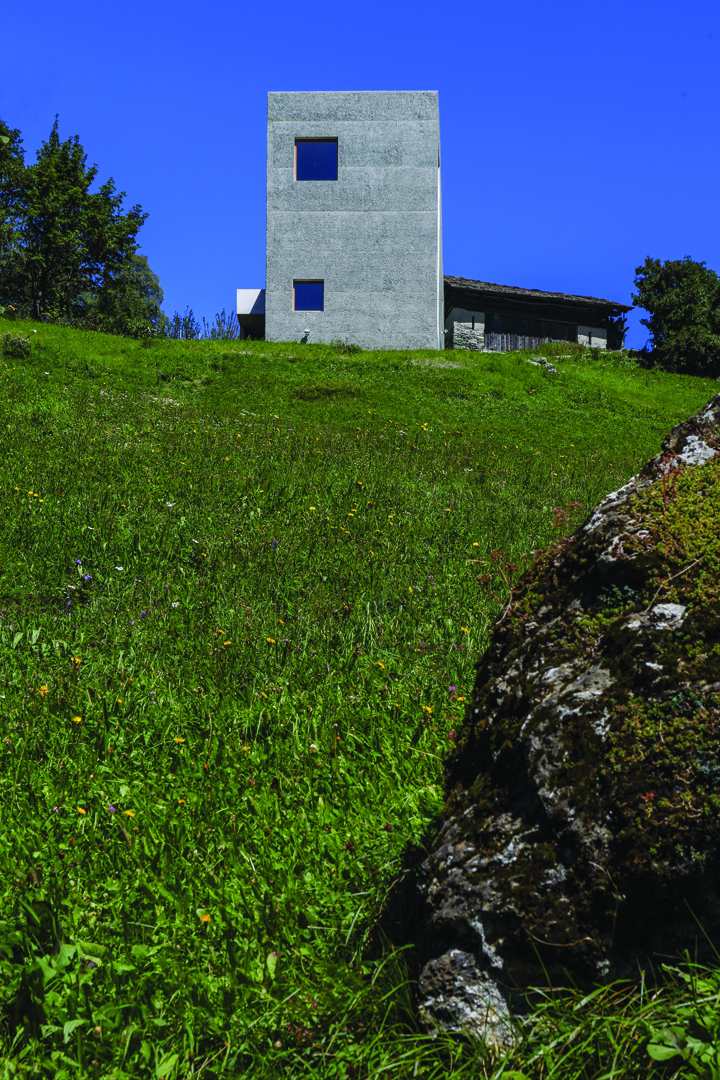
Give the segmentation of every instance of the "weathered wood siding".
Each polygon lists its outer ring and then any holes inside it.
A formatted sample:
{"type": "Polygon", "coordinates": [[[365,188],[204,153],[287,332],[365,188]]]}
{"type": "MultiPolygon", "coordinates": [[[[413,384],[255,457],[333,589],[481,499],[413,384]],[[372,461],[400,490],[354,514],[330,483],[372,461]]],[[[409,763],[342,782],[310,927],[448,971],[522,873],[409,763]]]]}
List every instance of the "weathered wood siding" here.
{"type": "Polygon", "coordinates": [[[545,344],[558,341],[567,341],[569,338],[542,337],[499,332],[485,331],[484,351],[502,352],[507,351],[515,351],[523,349],[533,349],[545,344]]]}

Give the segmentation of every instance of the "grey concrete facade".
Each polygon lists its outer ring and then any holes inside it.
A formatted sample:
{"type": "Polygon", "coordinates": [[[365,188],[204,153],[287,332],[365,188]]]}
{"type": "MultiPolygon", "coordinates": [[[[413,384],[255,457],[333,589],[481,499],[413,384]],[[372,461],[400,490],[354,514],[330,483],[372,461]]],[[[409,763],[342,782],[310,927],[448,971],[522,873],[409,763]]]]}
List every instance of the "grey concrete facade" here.
{"type": "Polygon", "coordinates": [[[442,348],[444,319],[441,219],[439,105],[437,92],[312,92],[268,94],[266,340],[346,341],[370,349],[442,348]],[[298,182],[295,178],[295,141],[315,138],[338,139],[338,180],[298,182]],[[293,311],[293,281],[324,281],[324,311],[293,311]]]}

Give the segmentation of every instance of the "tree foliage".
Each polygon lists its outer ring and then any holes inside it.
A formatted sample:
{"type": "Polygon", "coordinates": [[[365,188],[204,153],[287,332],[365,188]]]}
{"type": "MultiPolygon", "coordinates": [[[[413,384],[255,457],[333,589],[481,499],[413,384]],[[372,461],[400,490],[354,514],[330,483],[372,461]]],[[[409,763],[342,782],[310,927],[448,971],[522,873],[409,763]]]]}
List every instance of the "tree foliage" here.
{"type": "Polygon", "coordinates": [[[692,374],[720,375],[720,277],[703,262],[695,262],[687,256],[681,260],[662,261],[647,257],[644,264],[636,269],[634,303],[649,312],[649,318],[640,321],[651,331],[652,354],[665,369],[692,374]]]}
{"type": "Polygon", "coordinates": [[[0,301],[14,305],[20,314],[37,319],[65,320],[113,332],[136,334],[161,330],[165,317],[161,311],[162,293],[158,279],[137,250],[137,233],[147,216],[138,204],[126,211],[122,208],[125,192],[118,192],[111,178],[94,190],[98,166],[87,166],[87,157],[77,136],[61,141],[56,118],[48,140],[41,145],[35,164],[26,165],[20,132],[0,123],[0,183],[0,301]]]}

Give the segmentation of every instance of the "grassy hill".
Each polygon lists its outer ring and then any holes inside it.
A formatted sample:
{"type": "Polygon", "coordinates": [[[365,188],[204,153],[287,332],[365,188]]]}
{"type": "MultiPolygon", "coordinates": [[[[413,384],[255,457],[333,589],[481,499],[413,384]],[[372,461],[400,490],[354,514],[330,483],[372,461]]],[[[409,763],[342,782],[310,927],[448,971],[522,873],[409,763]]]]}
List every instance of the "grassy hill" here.
{"type": "MultiPolygon", "coordinates": [[[[421,844],[441,806],[440,768],[492,622],[533,551],[573,528],[605,493],[630,478],[672,425],[698,409],[718,388],[712,381],[642,370],[624,355],[555,357],[556,377],[519,354],[348,353],[317,345],[198,341],[143,343],[48,325],[0,321],[0,328],[31,338],[31,352],[0,358],[0,420],[3,430],[0,518],[0,882],[0,1036],[5,1074],[57,1077],[295,1076],[518,1076],[536,1052],[524,1043],[502,1065],[487,1047],[427,1037],[415,1027],[404,957],[393,952],[371,963],[363,954],[368,932],[393,883],[408,844],[421,844]]],[[[602,1075],[578,1072],[548,1035],[544,1076],[602,1075]]],[[[650,1067],[644,1041],[627,1037],[644,1070],[650,1067]]],[[[572,1003],[557,1023],[577,1028],[572,1003]]]]}

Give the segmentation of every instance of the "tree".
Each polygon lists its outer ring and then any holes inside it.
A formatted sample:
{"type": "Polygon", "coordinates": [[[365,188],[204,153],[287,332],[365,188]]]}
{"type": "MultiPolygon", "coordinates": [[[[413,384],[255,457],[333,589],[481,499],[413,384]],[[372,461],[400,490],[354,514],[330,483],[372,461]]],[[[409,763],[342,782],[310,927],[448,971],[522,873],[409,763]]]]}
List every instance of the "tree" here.
{"type": "Polygon", "coordinates": [[[138,204],[123,212],[124,192],[117,192],[112,178],[91,192],[98,173],[97,166],[87,167],[87,157],[77,136],[60,141],[57,117],[48,140],[40,147],[35,165],[25,166],[20,132],[0,123],[0,134],[9,140],[0,144],[0,301],[14,305],[22,316],[85,323],[115,332],[136,332],[143,325],[160,329],[164,318],[160,309],[162,291],[145,258],[137,253],[137,233],[147,216],[138,204]]]}
{"type": "Polygon", "coordinates": [[[688,256],[681,260],[661,261],[647,257],[643,266],[636,268],[634,303],[649,312],[650,317],[640,321],[650,330],[652,353],[661,365],[669,370],[693,374],[720,375],[720,278],[702,262],[695,262],[688,256]]]}
{"type": "Polygon", "coordinates": [[[82,296],[82,322],[90,328],[131,337],[145,337],[165,334],[168,320],[161,308],[164,296],[158,277],[149,266],[146,257],[135,253],[107,272],[101,289],[97,294],[87,293],[82,296]]]}

